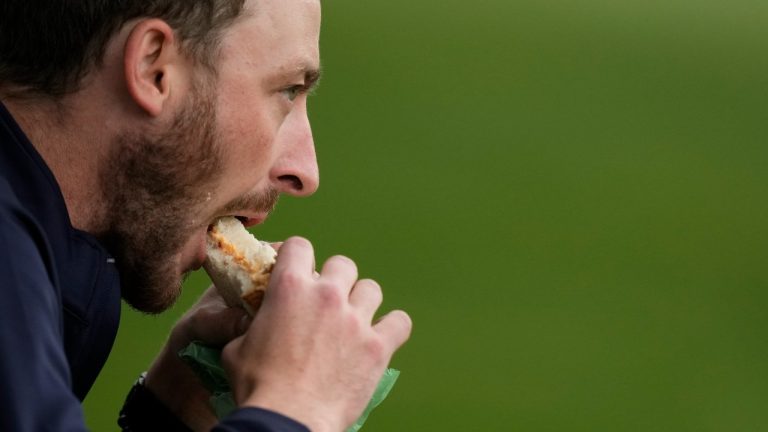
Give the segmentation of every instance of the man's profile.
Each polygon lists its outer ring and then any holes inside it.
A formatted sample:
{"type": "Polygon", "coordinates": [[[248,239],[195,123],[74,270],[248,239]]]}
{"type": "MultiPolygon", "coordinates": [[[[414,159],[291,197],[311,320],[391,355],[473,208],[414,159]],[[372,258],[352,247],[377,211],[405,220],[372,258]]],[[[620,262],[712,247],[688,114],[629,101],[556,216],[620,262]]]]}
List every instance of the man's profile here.
{"type": "MultiPolygon", "coordinates": [[[[182,276],[200,267],[205,258],[205,238],[209,225],[222,216],[235,216],[249,226],[264,222],[282,194],[307,197],[318,188],[319,175],[307,109],[307,94],[319,79],[320,0],[88,0],[57,2],[9,0],[0,5],[0,250],[0,345],[4,351],[0,357],[0,430],[84,430],[81,404],[106,360],[118,327],[121,298],[140,311],[161,314],[180,296],[182,276]]],[[[340,255],[328,259],[316,272],[312,244],[299,237],[283,242],[262,307],[251,322],[243,310],[227,307],[212,288],[172,329],[167,344],[129,398],[120,421],[124,430],[343,430],[359,416],[393,353],[407,340],[412,325],[407,314],[397,310],[372,323],[383,294],[373,280],[359,279],[354,261],[340,255]],[[209,395],[175,353],[193,339],[224,348],[222,357],[239,409],[218,424],[206,402],[209,395]]]]}

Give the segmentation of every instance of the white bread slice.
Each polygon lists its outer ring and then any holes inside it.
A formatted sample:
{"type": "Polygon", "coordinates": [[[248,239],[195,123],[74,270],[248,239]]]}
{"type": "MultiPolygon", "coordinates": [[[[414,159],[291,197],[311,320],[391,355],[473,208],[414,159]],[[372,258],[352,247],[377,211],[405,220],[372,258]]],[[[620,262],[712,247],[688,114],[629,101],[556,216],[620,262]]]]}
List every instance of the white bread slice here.
{"type": "Polygon", "coordinates": [[[245,228],[239,220],[233,217],[222,217],[209,230],[207,238],[207,258],[203,265],[206,271],[229,307],[243,306],[252,316],[260,305],[266,289],[273,266],[275,262],[276,252],[268,243],[259,241],[251,234],[245,228]]]}

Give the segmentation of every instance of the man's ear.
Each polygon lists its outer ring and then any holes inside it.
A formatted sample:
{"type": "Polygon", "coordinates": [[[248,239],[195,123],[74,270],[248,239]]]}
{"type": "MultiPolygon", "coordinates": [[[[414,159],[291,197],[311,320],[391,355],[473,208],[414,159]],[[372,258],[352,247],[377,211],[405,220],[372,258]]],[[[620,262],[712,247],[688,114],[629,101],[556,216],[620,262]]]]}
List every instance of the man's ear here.
{"type": "Polygon", "coordinates": [[[137,23],[131,31],[126,40],[124,54],[124,67],[127,90],[137,105],[149,115],[155,117],[160,115],[171,97],[172,86],[179,84],[174,81],[181,78],[180,69],[183,65],[182,61],[184,57],[179,51],[178,46],[175,42],[173,30],[165,21],[158,19],[146,19],[137,23]]]}

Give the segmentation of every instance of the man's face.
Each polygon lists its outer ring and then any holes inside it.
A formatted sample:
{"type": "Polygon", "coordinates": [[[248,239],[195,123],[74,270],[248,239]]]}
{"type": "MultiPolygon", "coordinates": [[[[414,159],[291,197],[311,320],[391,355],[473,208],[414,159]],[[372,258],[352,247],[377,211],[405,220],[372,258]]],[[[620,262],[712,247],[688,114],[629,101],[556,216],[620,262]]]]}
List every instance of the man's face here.
{"type": "Polygon", "coordinates": [[[124,298],[137,309],[148,312],[159,312],[169,307],[179,296],[183,274],[200,266],[205,257],[205,238],[208,227],[216,218],[227,215],[239,216],[248,225],[262,222],[274,206],[280,193],[305,196],[315,192],[319,180],[313,140],[306,109],[307,90],[316,80],[319,67],[320,0],[257,0],[247,3],[243,16],[223,34],[215,75],[198,70],[190,93],[170,125],[158,132],[122,135],[108,167],[102,174],[102,186],[108,199],[111,225],[104,239],[115,255],[122,281],[124,298]]]}

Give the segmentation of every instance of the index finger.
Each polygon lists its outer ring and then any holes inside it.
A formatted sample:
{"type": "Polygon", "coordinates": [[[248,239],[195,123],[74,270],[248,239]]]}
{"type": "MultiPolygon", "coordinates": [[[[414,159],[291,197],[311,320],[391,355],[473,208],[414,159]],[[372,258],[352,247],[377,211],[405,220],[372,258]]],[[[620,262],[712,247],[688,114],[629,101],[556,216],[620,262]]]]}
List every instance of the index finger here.
{"type": "Polygon", "coordinates": [[[291,237],[282,244],[279,249],[274,268],[272,272],[272,277],[278,277],[290,269],[298,270],[299,274],[303,274],[312,275],[315,268],[315,263],[313,247],[309,241],[301,237],[291,237]]]}

